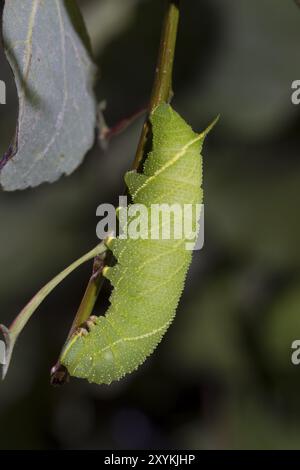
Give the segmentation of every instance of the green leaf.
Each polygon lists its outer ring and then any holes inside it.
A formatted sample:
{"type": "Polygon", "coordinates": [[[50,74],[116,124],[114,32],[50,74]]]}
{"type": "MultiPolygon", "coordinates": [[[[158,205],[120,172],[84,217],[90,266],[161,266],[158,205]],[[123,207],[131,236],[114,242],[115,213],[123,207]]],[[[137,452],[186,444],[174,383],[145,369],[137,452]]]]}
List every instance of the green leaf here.
{"type": "Polygon", "coordinates": [[[92,89],[95,73],[95,68],[90,55],[87,35],[75,1],[45,0],[11,0],[5,3],[3,15],[3,35],[5,51],[15,77],[19,101],[19,114],[15,140],[9,152],[5,155],[0,163],[0,182],[4,190],[13,190],[36,186],[44,182],[54,182],[63,174],[69,174],[76,169],[93,143],[96,114],[96,100],[92,89]]]}

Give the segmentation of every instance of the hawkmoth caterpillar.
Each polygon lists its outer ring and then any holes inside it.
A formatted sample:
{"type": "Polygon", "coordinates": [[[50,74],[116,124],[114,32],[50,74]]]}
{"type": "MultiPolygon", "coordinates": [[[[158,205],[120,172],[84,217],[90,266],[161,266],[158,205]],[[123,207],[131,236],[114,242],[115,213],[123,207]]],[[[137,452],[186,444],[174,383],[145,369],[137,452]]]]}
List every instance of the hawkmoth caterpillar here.
{"type": "MultiPolygon", "coordinates": [[[[60,360],[72,376],[80,377],[99,384],[108,384],[135,370],[153,351],[161,340],[172,321],[183,289],[186,276],[192,257],[192,251],[186,249],[186,243],[190,236],[185,234],[178,240],[173,237],[153,239],[110,238],[106,243],[117,261],[114,266],[104,268],[103,275],[111,282],[113,289],[110,299],[110,306],[104,316],[97,317],[89,332],[84,335],[75,332],[64,348],[60,360]]],[[[211,127],[201,134],[195,134],[189,125],[167,104],[162,104],[153,111],[150,117],[153,138],[152,149],[145,160],[142,173],[131,171],[126,174],[125,181],[134,204],[143,204],[149,211],[152,204],[178,204],[182,207],[186,204],[200,204],[204,195],[201,188],[202,178],[202,158],[200,154],[205,136],[211,127]]],[[[195,244],[199,224],[195,214],[190,221],[195,244]]],[[[158,220],[159,226],[150,229],[162,229],[158,220]]],[[[174,217],[173,226],[177,223],[174,217]]]]}

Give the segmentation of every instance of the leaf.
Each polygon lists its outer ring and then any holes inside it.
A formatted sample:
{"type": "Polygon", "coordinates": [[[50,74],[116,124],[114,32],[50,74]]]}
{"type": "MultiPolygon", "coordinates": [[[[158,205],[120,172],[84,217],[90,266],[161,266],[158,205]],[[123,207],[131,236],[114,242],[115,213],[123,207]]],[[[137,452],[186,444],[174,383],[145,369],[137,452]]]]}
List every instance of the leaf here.
{"type": "Polygon", "coordinates": [[[5,51],[14,74],[19,100],[19,114],[15,141],[0,163],[0,182],[4,190],[23,189],[36,186],[44,182],[54,182],[63,174],[69,174],[77,168],[94,141],[94,134],[96,115],[96,100],[92,90],[95,73],[95,68],[89,52],[89,42],[80,13],[74,1],[66,0],[11,0],[5,3],[3,15],[3,35],[5,51]]]}

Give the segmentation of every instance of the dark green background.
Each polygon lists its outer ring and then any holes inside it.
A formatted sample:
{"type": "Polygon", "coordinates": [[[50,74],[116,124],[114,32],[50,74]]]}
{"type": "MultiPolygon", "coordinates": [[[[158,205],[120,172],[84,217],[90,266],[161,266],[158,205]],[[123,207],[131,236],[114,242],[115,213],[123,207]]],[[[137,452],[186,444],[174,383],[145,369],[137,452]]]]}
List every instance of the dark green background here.
{"type": "MultiPolygon", "coordinates": [[[[52,389],[49,384],[49,370],[56,359],[84,290],[91,266],[85,266],[75,273],[47,299],[20,338],[7,380],[0,384],[0,449],[68,449],[189,448],[193,449],[300,448],[300,367],[291,365],[291,342],[300,337],[300,234],[299,211],[300,170],[299,155],[300,133],[300,108],[291,104],[291,82],[300,78],[300,9],[290,0],[183,0],[174,85],[174,106],[198,131],[202,130],[220,112],[221,120],[207,140],[204,151],[205,223],[205,249],[196,253],[176,319],[159,348],[138,372],[111,386],[95,386],[75,379],[63,389],[52,389]]],[[[0,302],[1,322],[8,324],[22,307],[41,286],[64,267],[95,245],[96,207],[103,202],[116,203],[123,188],[123,175],[132,162],[141,126],[141,119],[113,141],[105,154],[96,146],[88,155],[83,165],[71,176],[53,184],[22,192],[0,194],[0,302]]],[[[150,93],[163,9],[161,0],[85,1],[81,2],[88,23],[101,72],[97,87],[98,98],[107,100],[107,120],[111,125],[146,105],[150,93]]],[[[3,154],[13,135],[17,111],[16,93],[12,76],[1,50],[0,77],[8,86],[7,106],[0,106],[0,149],[3,154]]],[[[106,284],[95,313],[103,312],[108,303],[109,288],[106,284]]]]}

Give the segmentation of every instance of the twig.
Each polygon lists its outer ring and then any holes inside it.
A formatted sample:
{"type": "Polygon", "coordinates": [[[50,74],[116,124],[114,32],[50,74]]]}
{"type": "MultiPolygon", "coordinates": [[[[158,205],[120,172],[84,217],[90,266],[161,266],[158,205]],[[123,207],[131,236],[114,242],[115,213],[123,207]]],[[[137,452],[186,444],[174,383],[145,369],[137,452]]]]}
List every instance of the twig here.
{"type": "Polygon", "coordinates": [[[149,115],[159,104],[170,101],[173,93],[172,88],[172,83],[173,69],[179,18],[179,0],[169,0],[168,2],[162,30],[157,66],[155,72],[155,77],[149,106],[148,115],[143,127],[132,169],[138,169],[145,156],[145,148],[147,143],[150,130],[149,115]]]}
{"type": "MultiPolygon", "coordinates": [[[[101,274],[105,264],[106,254],[100,255],[94,259],[93,271],[88,284],[84,295],[77,312],[64,345],[65,346],[77,328],[87,320],[87,312],[92,312],[104,281],[104,279],[101,274]]],[[[63,385],[65,383],[69,381],[69,374],[66,368],[61,364],[59,358],[57,363],[51,368],[50,379],[52,385],[57,386],[63,385]]]]}

